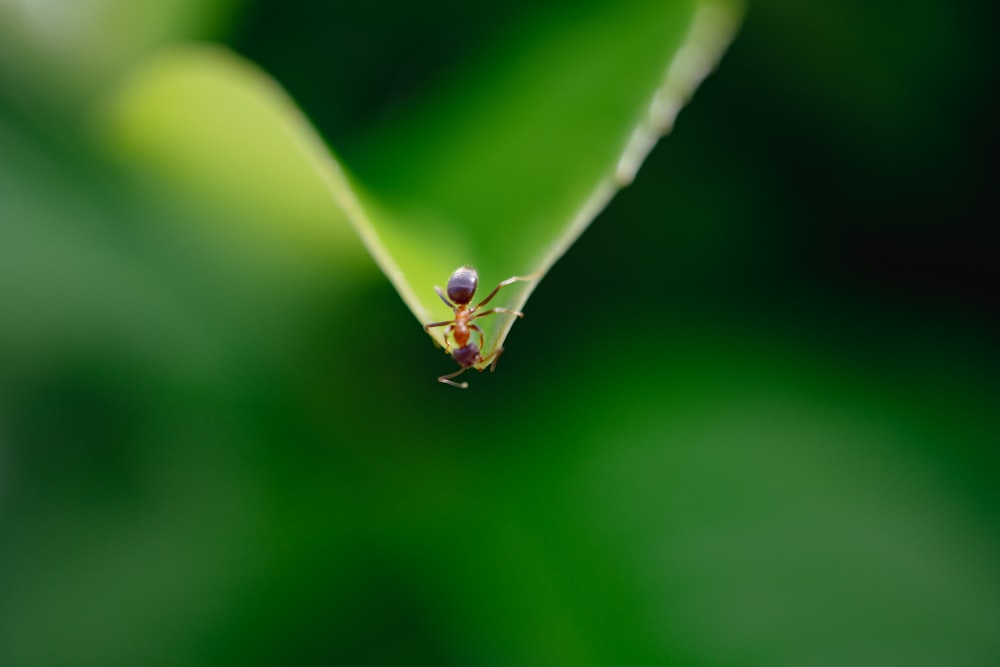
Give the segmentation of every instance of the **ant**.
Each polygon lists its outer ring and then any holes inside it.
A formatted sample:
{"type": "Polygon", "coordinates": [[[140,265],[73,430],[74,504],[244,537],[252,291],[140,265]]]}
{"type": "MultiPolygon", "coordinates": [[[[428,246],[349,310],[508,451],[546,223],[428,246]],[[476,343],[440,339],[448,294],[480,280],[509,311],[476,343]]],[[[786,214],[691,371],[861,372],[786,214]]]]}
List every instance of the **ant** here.
{"type": "Polygon", "coordinates": [[[458,371],[439,377],[438,382],[465,389],[469,386],[467,382],[458,383],[452,380],[472,366],[493,361],[489,366],[492,372],[504,347],[498,347],[485,357],[481,353],[484,343],[484,332],[475,324],[471,320],[495,313],[508,313],[520,318],[525,315],[521,312],[495,306],[479,313],[479,309],[491,301],[501,288],[516,282],[533,280],[533,276],[529,277],[511,277],[499,283],[488,296],[475,306],[469,307],[478,285],[478,273],[470,266],[462,266],[455,270],[450,277],[447,284],[447,298],[439,286],[435,286],[435,290],[443,302],[454,311],[454,319],[424,325],[425,332],[434,327],[448,326],[444,333],[445,349],[461,367],[458,371]],[[472,329],[478,333],[479,341],[478,346],[469,340],[472,329]],[[452,351],[448,336],[453,338],[457,348],[452,351]]]}

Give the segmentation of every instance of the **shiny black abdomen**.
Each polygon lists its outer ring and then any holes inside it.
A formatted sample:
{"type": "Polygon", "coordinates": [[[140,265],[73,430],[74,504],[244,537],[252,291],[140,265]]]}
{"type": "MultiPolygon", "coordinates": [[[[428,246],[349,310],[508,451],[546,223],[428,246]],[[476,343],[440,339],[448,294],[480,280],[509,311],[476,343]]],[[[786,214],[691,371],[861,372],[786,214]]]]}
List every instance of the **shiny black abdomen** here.
{"type": "Polygon", "coordinates": [[[466,305],[470,303],[477,288],[478,284],[478,275],[474,268],[464,266],[456,270],[451,276],[447,284],[447,294],[450,300],[457,305],[466,305]]]}

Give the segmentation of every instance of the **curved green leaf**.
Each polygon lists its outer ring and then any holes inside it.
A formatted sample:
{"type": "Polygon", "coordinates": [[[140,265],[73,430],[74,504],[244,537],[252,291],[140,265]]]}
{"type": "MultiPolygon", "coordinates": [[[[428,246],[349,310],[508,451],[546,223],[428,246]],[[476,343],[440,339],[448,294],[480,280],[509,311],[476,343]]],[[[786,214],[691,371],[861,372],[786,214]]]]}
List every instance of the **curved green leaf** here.
{"type": "MultiPolygon", "coordinates": [[[[170,48],[146,62],[103,101],[97,115],[96,129],[115,154],[142,164],[183,191],[222,206],[228,215],[219,215],[220,223],[235,219],[241,227],[230,232],[235,236],[253,235],[268,242],[293,246],[305,258],[348,260],[360,249],[350,227],[343,222],[346,211],[359,216],[354,196],[337,161],[280,86],[253,65],[224,48],[205,44],[170,48]]],[[[364,219],[354,225],[363,236],[372,226],[364,219]]]]}
{"type": "MultiPolygon", "coordinates": [[[[390,254],[396,258],[418,297],[410,306],[421,321],[444,319],[449,314],[428,286],[443,283],[452,268],[468,263],[479,268],[485,288],[511,275],[544,274],[601,211],[617,189],[629,183],[657,139],[671,128],[675,115],[716,62],[737,26],[738,6],[732,2],[705,1],[594,3],[587,12],[568,10],[540,17],[521,34],[511,37],[422,108],[373,139],[358,170],[369,187],[375,188],[393,213],[379,218],[380,233],[390,254]]],[[[521,311],[536,283],[507,288],[502,304],[521,311]]],[[[501,345],[514,319],[504,317],[493,341],[501,345]]]]}
{"type": "MultiPolygon", "coordinates": [[[[145,68],[112,97],[103,119],[112,144],[140,159],[210,181],[236,172],[239,196],[270,215],[273,225],[296,209],[335,227],[337,218],[347,219],[420,323],[448,319],[450,313],[433,291],[459,265],[470,264],[479,269],[483,291],[512,275],[543,276],[619,189],[630,182],[657,138],[669,130],[679,109],[715,64],[736,28],[741,7],[736,0],[654,0],[632,3],[594,2],[585,13],[579,8],[540,13],[526,20],[422,103],[366,137],[349,174],[279,88],[250,65],[227,52],[201,47],[169,53],[145,68]],[[268,118],[264,123],[247,121],[255,115],[268,118]]],[[[493,303],[521,311],[537,281],[507,287],[493,303]]],[[[483,323],[493,347],[502,344],[515,318],[501,315],[483,323]]],[[[441,344],[441,328],[430,333],[441,344]]]]}

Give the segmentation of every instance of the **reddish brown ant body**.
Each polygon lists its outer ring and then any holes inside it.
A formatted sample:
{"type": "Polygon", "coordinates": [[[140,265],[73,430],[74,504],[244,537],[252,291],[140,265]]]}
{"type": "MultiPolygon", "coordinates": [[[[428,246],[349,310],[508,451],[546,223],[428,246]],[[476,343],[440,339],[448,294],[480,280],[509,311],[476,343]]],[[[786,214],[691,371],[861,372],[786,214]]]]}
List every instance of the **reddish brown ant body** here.
{"type": "Polygon", "coordinates": [[[503,348],[499,346],[485,357],[481,353],[484,343],[484,335],[481,329],[470,321],[495,313],[508,313],[518,317],[523,317],[523,313],[505,308],[496,307],[480,312],[479,309],[491,301],[500,289],[515,282],[532,280],[532,277],[511,277],[499,283],[488,296],[475,306],[469,306],[478,286],[478,274],[475,269],[469,266],[462,266],[455,270],[450,277],[447,284],[447,298],[439,286],[435,286],[435,290],[443,302],[454,311],[454,319],[427,324],[424,328],[428,330],[435,327],[446,326],[444,334],[445,349],[461,367],[458,371],[439,377],[438,382],[462,388],[468,388],[468,382],[459,383],[452,380],[471,367],[492,361],[490,367],[493,371],[503,348]],[[470,342],[471,331],[478,333],[479,343],[470,342]],[[449,337],[453,338],[456,348],[452,349],[449,337]]]}

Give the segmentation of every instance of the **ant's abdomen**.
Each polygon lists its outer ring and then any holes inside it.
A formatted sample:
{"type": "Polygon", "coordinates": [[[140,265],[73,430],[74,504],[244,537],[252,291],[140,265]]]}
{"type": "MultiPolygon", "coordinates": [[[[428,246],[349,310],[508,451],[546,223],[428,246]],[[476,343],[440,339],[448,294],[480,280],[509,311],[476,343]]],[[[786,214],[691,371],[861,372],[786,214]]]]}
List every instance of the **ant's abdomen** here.
{"type": "Polygon", "coordinates": [[[447,284],[447,292],[448,296],[456,305],[461,306],[469,304],[473,297],[478,285],[478,273],[471,267],[466,266],[460,268],[453,272],[447,284]]]}

